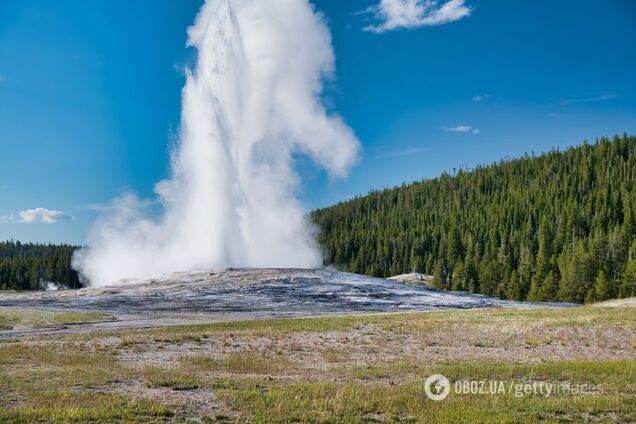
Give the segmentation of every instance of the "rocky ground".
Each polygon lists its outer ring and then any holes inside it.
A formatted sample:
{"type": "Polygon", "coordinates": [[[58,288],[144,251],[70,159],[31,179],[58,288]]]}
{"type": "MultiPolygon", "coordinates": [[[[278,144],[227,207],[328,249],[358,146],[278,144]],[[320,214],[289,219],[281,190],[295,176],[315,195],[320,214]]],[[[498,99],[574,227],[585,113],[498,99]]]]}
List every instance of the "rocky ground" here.
{"type": "Polygon", "coordinates": [[[0,292],[0,307],[20,307],[109,313],[109,320],[27,329],[18,326],[0,331],[0,338],[15,337],[25,334],[65,333],[191,324],[201,322],[289,317],[444,310],[453,309],[558,307],[572,305],[507,301],[463,292],[444,292],[425,284],[431,280],[420,274],[410,274],[384,279],[328,270],[280,269],[226,269],[222,270],[176,273],[148,280],[127,280],[108,287],[42,292],[0,292]]]}

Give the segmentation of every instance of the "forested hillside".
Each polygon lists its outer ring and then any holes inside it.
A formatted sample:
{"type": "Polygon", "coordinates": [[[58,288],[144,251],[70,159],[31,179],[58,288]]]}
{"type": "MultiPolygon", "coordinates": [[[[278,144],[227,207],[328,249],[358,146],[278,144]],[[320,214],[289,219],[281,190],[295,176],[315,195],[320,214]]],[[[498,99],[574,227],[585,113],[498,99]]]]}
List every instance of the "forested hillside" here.
{"type": "Polygon", "coordinates": [[[68,245],[23,244],[19,242],[8,241],[0,243],[0,289],[34,290],[42,288],[49,282],[69,288],[76,288],[81,287],[77,273],[70,266],[71,255],[77,247],[68,245]]]}
{"type": "MultiPolygon", "coordinates": [[[[433,179],[371,193],[312,213],[312,217],[321,229],[319,240],[325,251],[325,264],[357,273],[386,276],[415,271],[433,274],[435,284],[443,289],[464,290],[518,300],[554,300],[583,302],[636,295],[636,138],[624,136],[562,151],[554,151],[537,157],[528,156],[433,179]]],[[[61,245],[24,244],[12,242],[0,242],[0,289],[39,289],[48,281],[72,288],[81,287],[77,273],[70,268],[70,258],[77,246],[61,245]]]]}
{"type": "Polygon", "coordinates": [[[464,290],[518,300],[556,300],[581,302],[636,295],[636,138],[625,136],[606,139],[566,150],[501,162],[391,189],[379,191],[311,213],[321,230],[320,241],[325,250],[326,264],[357,273],[386,276],[415,271],[433,274],[435,284],[443,289],[464,290]]]}

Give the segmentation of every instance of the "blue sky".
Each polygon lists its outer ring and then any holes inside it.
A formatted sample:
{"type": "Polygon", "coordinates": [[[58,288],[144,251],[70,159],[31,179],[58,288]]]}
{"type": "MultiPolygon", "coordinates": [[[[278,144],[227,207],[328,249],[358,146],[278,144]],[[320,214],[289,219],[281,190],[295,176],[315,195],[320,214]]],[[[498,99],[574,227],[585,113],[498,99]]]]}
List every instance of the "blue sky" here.
{"type": "MultiPolygon", "coordinates": [[[[361,159],[345,180],[331,181],[320,171],[300,159],[302,198],[309,207],[325,206],[377,188],[433,177],[453,169],[581,143],[605,135],[636,133],[636,3],[629,0],[550,1],[452,0],[457,9],[442,20],[434,7],[412,16],[383,15],[377,0],[317,0],[313,3],[325,16],[333,36],[337,69],[336,79],[328,83],[324,102],[345,118],[363,144],[361,159]]],[[[96,205],[104,204],[127,188],[151,197],[154,184],[168,174],[168,148],[178,130],[184,66],[192,66],[193,51],[185,48],[186,32],[202,2],[198,0],[23,0],[0,1],[0,239],[83,243],[88,228],[97,215],[96,205]]]]}

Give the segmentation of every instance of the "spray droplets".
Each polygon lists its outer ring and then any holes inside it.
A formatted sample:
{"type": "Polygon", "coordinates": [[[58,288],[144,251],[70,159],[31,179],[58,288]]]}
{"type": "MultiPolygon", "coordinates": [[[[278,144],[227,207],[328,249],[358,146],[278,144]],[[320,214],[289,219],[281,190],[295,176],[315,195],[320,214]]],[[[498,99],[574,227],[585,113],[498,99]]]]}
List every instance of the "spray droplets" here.
{"type": "Polygon", "coordinates": [[[155,188],[161,213],[151,213],[146,203],[129,193],[115,200],[110,212],[98,219],[91,232],[88,248],[75,254],[73,265],[93,285],[111,284],[125,278],[141,278],[161,275],[169,272],[228,266],[259,267],[317,267],[321,259],[302,205],[293,195],[300,180],[294,169],[293,154],[303,153],[334,176],[343,176],[356,159],[359,143],[351,130],[340,117],[328,114],[320,100],[323,81],[334,76],[334,60],[330,33],[319,14],[307,0],[208,0],[201,10],[194,25],[188,29],[189,44],[198,50],[197,67],[188,74],[183,94],[180,142],[173,159],[171,179],[158,183],[155,188]]]}

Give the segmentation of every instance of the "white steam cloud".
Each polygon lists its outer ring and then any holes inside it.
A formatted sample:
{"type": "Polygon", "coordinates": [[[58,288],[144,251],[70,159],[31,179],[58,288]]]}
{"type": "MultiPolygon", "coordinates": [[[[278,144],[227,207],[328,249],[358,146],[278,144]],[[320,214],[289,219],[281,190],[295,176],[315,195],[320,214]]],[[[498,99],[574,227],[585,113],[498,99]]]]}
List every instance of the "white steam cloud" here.
{"type": "Polygon", "coordinates": [[[344,176],[357,157],[359,143],[352,131],[339,116],[327,113],[321,101],[323,81],[334,75],[334,55],[329,31],[322,17],[307,0],[207,0],[188,33],[188,45],[198,48],[197,68],[188,73],[182,96],[182,120],[179,146],[173,156],[171,179],[157,183],[155,188],[161,208],[159,215],[150,211],[152,204],[128,193],[114,201],[110,213],[97,220],[89,239],[89,248],[78,252],[74,258],[74,266],[93,285],[109,284],[125,278],[151,277],[174,271],[226,266],[277,267],[313,267],[321,265],[321,257],[313,238],[313,231],[300,202],[293,196],[300,180],[294,169],[294,154],[305,154],[335,177],[344,176]]]}

